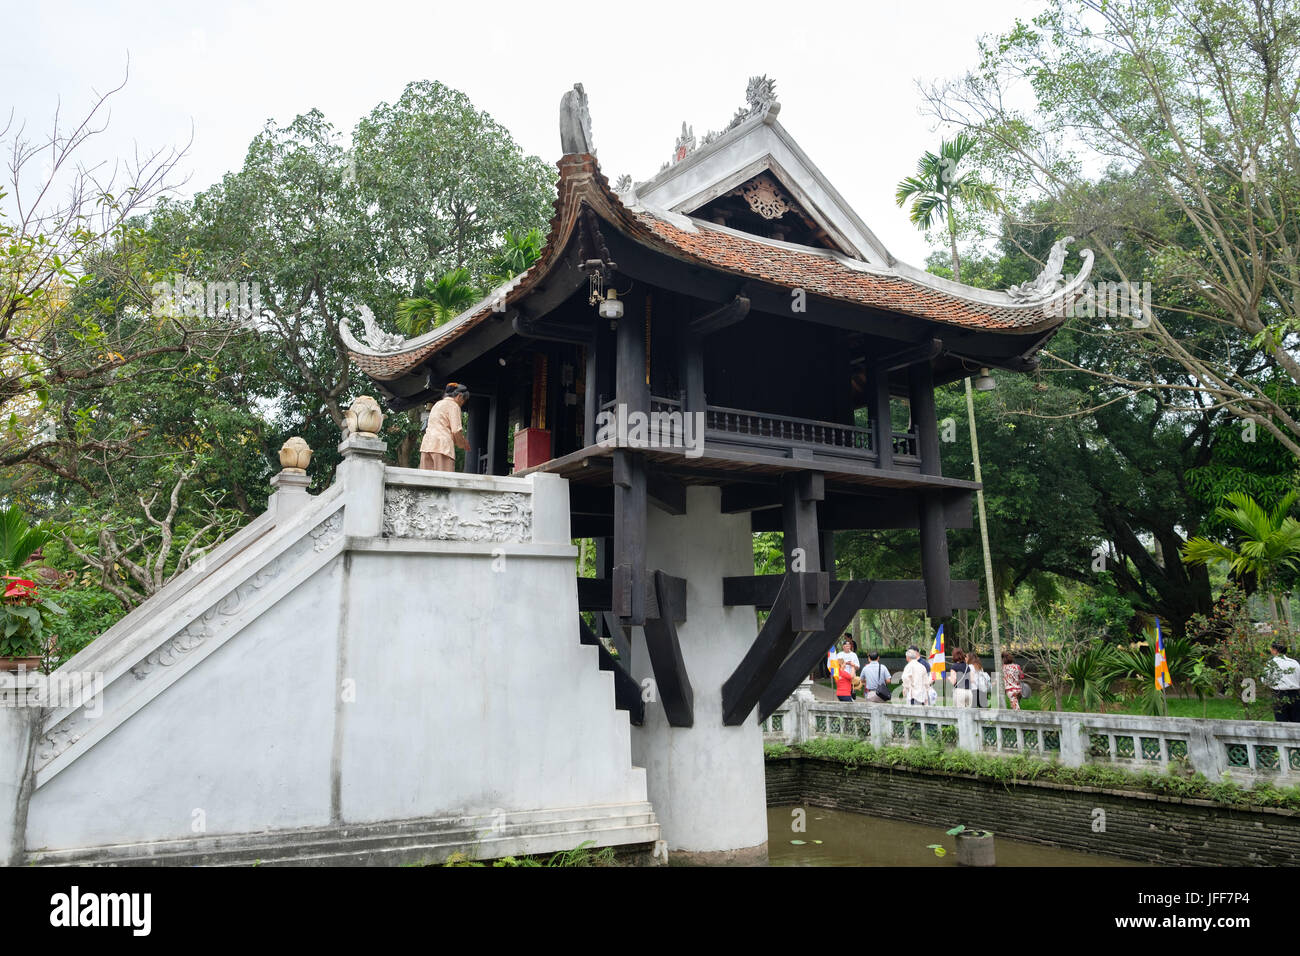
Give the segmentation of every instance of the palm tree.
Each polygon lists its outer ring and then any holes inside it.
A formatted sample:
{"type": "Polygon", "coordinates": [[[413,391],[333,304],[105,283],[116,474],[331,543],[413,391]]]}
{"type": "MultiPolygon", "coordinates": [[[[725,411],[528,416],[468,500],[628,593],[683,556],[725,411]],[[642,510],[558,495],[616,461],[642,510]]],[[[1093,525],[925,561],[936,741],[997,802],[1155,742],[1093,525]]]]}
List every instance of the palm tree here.
{"type": "Polygon", "coordinates": [[[55,529],[43,523],[29,524],[16,504],[0,510],[0,574],[19,572],[34,552],[57,537],[55,529]]]}
{"type": "Polygon", "coordinates": [[[471,283],[469,271],[463,267],[446,273],[436,281],[425,280],[425,296],[403,300],[397,307],[396,324],[403,333],[411,337],[418,336],[442,324],[460,314],[479,298],[479,292],[471,283]]]}
{"type": "Polygon", "coordinates": [[[974,171],[959,171],[960,162],[974,149],[975,141],[969,134],[961,133],[953,141],[943,140],[938,154],[927,151],[918,162],[917,175],[908,177],[899,182],[896,191],[896,202],[901,208],[911,199],[910,221],[920,229],[930,230],[939,219],[944,221],[950,242],[954,279],[960,282],[960,259],[957,246],[956,207],[960,203],[988,212],[996,211],[1002,204],[996,187],[980,179],[974,171]]]}
{"type": "Polygon", "coordinates": [[[523,273],[540,258],[545,239],[540,229],[534,228],[521,234],[509,229],[506,230],[502,249],[489,263],[488,283],[493,286],[498,286],[523,273]]]}
{"type": "Polygon", "coordinates": [[[1227,545],[1201,537],[1190,539],[1182,550],[1183,563],[1204,565],[1214,561],[1226,561],[1229,565],[1232,576],[1240,582],[1252,577],[1256,585],[1268,592],[1273,622],[1278,622],[1277,587],[1279,574],[1286,569],[1295,570],[1300,556],[1300,521],[1289,515],[1300,494],[1294,491],[1284,496],[1270,511],[1244,492],[1232,492],[1225,495],[1223,500],[1234,507],[1218,506],[1216,515],[1240,532],[1240,542],[1235,550],[1227,545]]]}
{"type": "MultiPolygon", "coordinates": [[[[975,146],[974,138],[961,132],[953,141],[942,140],[939,155],[927,151],[918,162],[918,174],[900,181],[896,191],[896,201],[901,208],[911,199],[910,221],[920,229],[929,230],[939,216],[945,217],[950,243],[954,280],[960,282],[960,259],[957,245],[956,206],[959,202],[992,212],[1001,206],[997,188],[979,178],[973,171],[959,172],[960,163],[975,146]]],[[[972,455],[978,512],[989,609],[994,662],[994,684],[1000,690],[994,701],[1000,701],[1002,682],[997,601],[991,559],[971,382],[968,375],[964,381],[972,448],[972,455]]]]}

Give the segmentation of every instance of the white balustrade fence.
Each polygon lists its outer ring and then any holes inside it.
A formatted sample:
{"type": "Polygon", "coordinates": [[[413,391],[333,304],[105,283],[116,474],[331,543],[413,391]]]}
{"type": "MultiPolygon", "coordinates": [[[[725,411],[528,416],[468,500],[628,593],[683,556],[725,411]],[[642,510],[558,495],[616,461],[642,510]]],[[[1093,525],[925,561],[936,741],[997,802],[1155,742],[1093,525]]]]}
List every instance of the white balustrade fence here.
{"type": "Polygon", "coordinates": [[[1287,785],[1300,783],[1300,724],[1111,714],[986,709],[815,700],[798,691],[762,724],[765,742],[793,744],[819,737],[851,737],[879,746],[906,746],[933,743],[973,752],[1038,757],[1071,766],[1101,763],[1133,770],[1163,771],[1189,767],[1215,782],[1225,773],[1243,783],[1265,780],[1287,785]]]}

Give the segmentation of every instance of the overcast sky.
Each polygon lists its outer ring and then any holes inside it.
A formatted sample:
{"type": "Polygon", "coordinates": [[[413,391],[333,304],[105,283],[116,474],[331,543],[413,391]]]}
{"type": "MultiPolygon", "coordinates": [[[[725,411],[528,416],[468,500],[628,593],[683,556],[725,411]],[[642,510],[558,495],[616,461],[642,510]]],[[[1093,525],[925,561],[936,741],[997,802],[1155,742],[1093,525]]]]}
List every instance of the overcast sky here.
{"type": "Polygon", "coordinates": [[[115,99],[109,135],[94,141],[94,158],[108,159],[144,147],[192,143],[184,163],[193,193],[241,165],[247,145],[268,118],[284,123],[315,106],[346,136],[359,118],[382,101],[394,101],[408,81],[433,78],[462,91],[513,133],[523,149],[553,163],[559,156],[558,105],[564,91],[581,81],[589,95],[594,137],[602,169],[612,181],[622,172],[646,180],[669,156],[683,120],[694,126],[696,136],[725,125],[741,105],[750,74],[775,78],[782,123],[892,253],[920,266],[929,250],[893,200],[894,186],[941,137],[921,111],[915,81],[959,75],[977,63],[976,37],[1004,30],[1041,9],[1037,0],[958,0],[715,4],[667,2],[582,4],[495,2],[419,3],[368,2],[201,3],[59,2],[0,0],[6,54],[0,60],[0,112],[44,131],[61,97],[65,114],[86,108],[93,94],[118,84],[130,60],[130,83],[115,99]]]}

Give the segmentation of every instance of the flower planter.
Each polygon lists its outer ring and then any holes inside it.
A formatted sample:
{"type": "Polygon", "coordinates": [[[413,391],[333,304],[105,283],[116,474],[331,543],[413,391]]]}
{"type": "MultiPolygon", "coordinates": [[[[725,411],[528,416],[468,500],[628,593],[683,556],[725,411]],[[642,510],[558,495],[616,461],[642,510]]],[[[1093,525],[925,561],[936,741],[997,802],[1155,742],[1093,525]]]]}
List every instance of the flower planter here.
{"type": "Polygon", "coordinates": [[[987,831],[966,831],[956,835],[956,854],[958,864],[965,866],[990,867],[995,865],[994,833],[987,831]]]}
{"type": "Polygon", "coordinates": [[[29,672],[33,672],[39,669],[42,659],[39,655],[32,657],[0,657],[0,672],[15,672],[22,668],[29,672]]]}

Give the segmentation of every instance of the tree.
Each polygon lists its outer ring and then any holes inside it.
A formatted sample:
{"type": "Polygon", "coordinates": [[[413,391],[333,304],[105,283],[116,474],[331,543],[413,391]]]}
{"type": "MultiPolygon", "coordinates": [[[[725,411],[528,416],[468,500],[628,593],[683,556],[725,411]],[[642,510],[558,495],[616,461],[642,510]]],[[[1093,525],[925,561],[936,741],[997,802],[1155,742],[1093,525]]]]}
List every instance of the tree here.
{"type": "Polygon", "coordinates": [[[480,298],[479,293],[470,283],[469,269],[453,269],[435,281],[425,280],[425,296],[403,300],[397,308],[396,325],[406,335],[413,338],[443,324],[458,315],[480,298]]]}
{"type": "Polygon", "coordinates": [[[1266,508],[1243,492],[1231,492],[1224,496],[1225,502],[1233,507],[1220,506],[1217,510],[1218,517],[1238,532],[1239,542],[1236,549],[1205,537],[1197,537],[1188,541],[1182,552],[1183,561],[1189,564],[1205,565],[1214,561],[1228,562],[1233,577],[1244,584],[1256,583],[1269,594],[1271,614],[1274,622],[1279,619],[1276,592],[1279,575],[1284,570],[1296,571],[1300,559],[1300,522],[1290,514],[1300,494],[1293,491],[1286,495],[1271,508],[1266,508]]]}
{"type": "Polygon", "coordinates": [[[896,189],[896,202],[901,207],[911,200],[910,221],[919,228],[929,230],[938,220],[943,222],[949,238],[954,279],[961,282],[961,264],[957,243],[957,206],[963,204],[976,211],[993,212],[1002,206],[996,187],[984,181],[972,170],[959,171],[960,164],[975,148],[974,137],[962,132],[953,140],[942,140],[938,155],[927,151],[918,162],[916,175],[901,180],[896,189]]]}
{"type": "Polygon", "coordinates": [[[375,274],[390,277],[404,289],[422,288],[426,276],[440,276],[459,268],[469,269],[474,284],[486,279],[489,261],[508,230],[526,231],[543,226],[551,216],[555,171],[536,157],[525,155],[506,129],[475,108],[466,95],[434,81],[409,83],[395,104],[382,103],[356,125],[351,154],[361,201],[369,211],[362,229],[375,274]]]}
{"type": "Polygon", "coordinates": [[[1084,367],[1104,383],[1129,391],[1156,389],[1182,396],[1173,407],[1193,413],[1220,409],[1265,428],[1294,456],[1300,459],[1300,409],[1293,401],[1300,371],[1294,350],[1300,330],[1300,151],[1296,80],[1300,43],[1300,14],[1288,3],[1254,0],[1170,4],[1159,0],[1053,0],[1043,15],[981,45],[981,66],[961,80],[926,91],[933,114],[977,136],[987,166],[997,170],[1005,188],[1051,196],[1085,227],[1081,233],[1126,283],[1147,278],[1153,285],[1154,309],[1143,309],[1136,323],[1121,315],[1109,331],[1131,337],[1154,364],[1173,362],[1186,378],[1181,382],[1084,367]],[[1098,189],[1083,170],[1105,163],[1108,181],[1098,189]],[[1142,249],[1142,273],[1123,268],[1132,248],[1142,249]],[[1188,321],[1203,331],[1189,341],[1178,327],[1188,321]],[[1015,109],[1024,92],[1033,96],[1032,110],[1015,109]]]}
{"type": "Polygon", "coordinates": [[[98,98],[84,116],[67,127],[57,113],[49,136],[33,140],[11,122],[0,130],[0,147],[8,153],[8,190],[0,186],[0,469],[7,470],[9,488],[42,473],[58,475],[93,491],[82,470],[86,462],[120,460],[143,435],[138,424],[98,414],[99,395],[113,382],[126,377],[171,374],[199,356],[217,354],[231,332],[229,324],[196,317],[159,317],[153,314],[153,284],[170,278],[168,271],[147,267],[147,238],[133,221],[167,190],[184,150],[157,150],[124,165],[88,164],[81,162],[88,144],[107,127],[102,115],[121,85],[98,98]]]}
{"type": "Polygon", "coordinates": [[[538,227],[523,232],[511,229],[506,230],[503,245],[488,265],[489,276],[487,282],[493,287],[501,285],[526,271],[540,258],[546,240],[538,227]]]}

